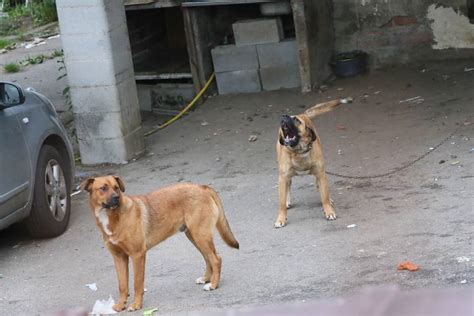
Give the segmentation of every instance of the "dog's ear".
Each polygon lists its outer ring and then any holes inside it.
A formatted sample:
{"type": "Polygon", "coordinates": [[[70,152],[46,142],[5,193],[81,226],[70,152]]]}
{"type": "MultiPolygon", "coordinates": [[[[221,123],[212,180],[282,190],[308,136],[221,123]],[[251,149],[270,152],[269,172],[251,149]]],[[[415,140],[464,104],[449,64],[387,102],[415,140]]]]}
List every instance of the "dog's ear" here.
{"type": "Polygon", "coordinates": [[[91,193],[92,185],[95,179],[93,178],[88,178],[81,183],[80,188],[82,191],[86,191],[90,193],[91,193]]]}
{"type": "Polygon", "coordinates": [[[114,176],[114,177],[116,181],[119,186],[120,190],[123,192],[125,192],[125,187],[124,183],[120,177],[116,176],[114,176]]]}
{"type": "Polygon", "coordinates": [[[314,142],[317,138],[315,131],[311,128],[308,128],[307,126],[308,133],[310,134],[311,138],[311,142],[314,142]]]}

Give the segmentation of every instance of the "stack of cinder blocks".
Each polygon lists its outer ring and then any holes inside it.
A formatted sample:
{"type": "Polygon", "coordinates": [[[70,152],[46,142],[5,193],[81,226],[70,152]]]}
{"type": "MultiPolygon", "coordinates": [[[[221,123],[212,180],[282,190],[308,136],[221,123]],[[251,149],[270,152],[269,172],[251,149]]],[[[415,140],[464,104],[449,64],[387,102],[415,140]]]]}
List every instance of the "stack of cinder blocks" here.
{"type": "Polygon", "coordinates": [[[235,45],[218,46],[211,51],[216,75],[219,94],[244,93],[275,90],[283,88],[292,88],[300,86],[300,81],[297,54],[297,47],[295,39],[284,39],[283,30],[280,18],[271,18],[240,21],[233,24],[235,45]]]}

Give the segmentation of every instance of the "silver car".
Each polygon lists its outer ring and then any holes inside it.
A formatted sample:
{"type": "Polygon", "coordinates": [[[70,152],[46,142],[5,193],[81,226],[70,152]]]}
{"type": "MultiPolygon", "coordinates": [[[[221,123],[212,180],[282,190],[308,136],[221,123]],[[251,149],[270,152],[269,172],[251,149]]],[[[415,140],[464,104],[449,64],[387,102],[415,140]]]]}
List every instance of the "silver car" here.
{"type": "Polygon", "coordinates": [[[17,84],[6,82],[0,82],[0,230],[14,223],[22,221],[33,237],[45,238],[57,236],[63,233],[67,228],[71,211],[70,191],[73,185],[74,171],[74,157],[71,144],[67,137],[67,133],[51,103],[46,97],[32,90],[24,90],[17,84]]]}

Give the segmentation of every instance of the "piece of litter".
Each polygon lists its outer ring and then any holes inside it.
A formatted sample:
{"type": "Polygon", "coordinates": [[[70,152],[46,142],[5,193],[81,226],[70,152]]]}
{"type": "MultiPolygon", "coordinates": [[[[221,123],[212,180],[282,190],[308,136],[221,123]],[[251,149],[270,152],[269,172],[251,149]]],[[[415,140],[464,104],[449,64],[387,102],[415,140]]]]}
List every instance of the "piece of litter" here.
{"type": "Polygon", "coordinates": [[[452,164],[450,165],[456,165],[460,163],[460,161],[455,161],[450,163],[452,164]]]}
{"type": "Polygon", "coordinates": [[[96,283],[92,283],[90,284],[86,284],[85,286],[89,288],[89,289],[93,291],[97,291],[98,287],[97,289],[97,285],[96,283]]]}
{"type": "Polygon", "coordinates": [[[250,135],[249,139],[247,140],[250,142],[254,142],[258,139],[257,135],[250,135]]]}
{"type": "Polygon", "coordinates": [[[358,225],[354,224],[349,224],[351,225],[347,225],[347,228],[354,228],[358,225]]]}
{"type": "Polygon", "coordinates": [[[49,39],[59,38],[60,36],[58,33],[57,35],[50,36],[46,39],[50,40],[49,39]]]}
{"type": "Polygon", "coordinates": [[[410,98],[404,100],[400,100],[399,103],[409,102],[417,100],[417,99],[421,98],[421,96],[418,96],[410,98]]]}
{"type": "Polygon", "coordinates": [[[78,190],[72,193],[71,193],[70,197],[71,195],[71,197],[76,195],[82,192],[81,190],[78,190]]]}
{"type": "Polygon", "coordinates": [[[94,305],[91,314],[94,315],[111,314],[115,314],[117,313],[112,307],[115,303],[111,295],[110,295],[108,300],[97,300],[94,305]]]}
{"type": "Polygon", "coordinates": [[[429,150],[434,150],[434,147],[429,147],[429,150]]]}
{"type": "Polygon", "coordinates": [[[456,259],[458,263],[470,262],[468,261],[472,260],[468,257],[466,256],[459,256],[461,257],[457,257],[456,259]]]}
{"type": "Polygon", "coordinates": [[[201,126],[206,126],[210,124],[206,121],[203,121],[201,124],[201,126]]]}
{"type": "Polygon", "coordinates": [[[399,270],[407,270],[413,272],[419,270],[419,266],[409,261],[405,261],[405,262],[400,263],[397,268],[399,270]]]}
{"type": "Polygon", "coordinates": [[[474,71],[474,68],[469,68],[465,67],[464,70],[464,72],[467,72],[474,71]]]}
{"type": "Polygon", "coordinates": [[[341,149],[338,149],[337,153],[338,155],[342,155],[342,153],[343,153],[341,149]]]}
{"type": "Polygon", "coordinates": [[[346,129],[344,125],[340,123],[336,124],[336,129],[339,130],[345,130],[346,129]]]}
{"type": "Polygon", "coordinates": [[[465,279],[459,282],[462,284],[466,284],[467,282],[467,280],[465,279]]]}
{"type": "Polygon", "coordinates": [[[151,316],[156,312],[158,311],[158,308],[154,308],[152,309],[146,310],[143,312],[143,316],[151,316]]]}

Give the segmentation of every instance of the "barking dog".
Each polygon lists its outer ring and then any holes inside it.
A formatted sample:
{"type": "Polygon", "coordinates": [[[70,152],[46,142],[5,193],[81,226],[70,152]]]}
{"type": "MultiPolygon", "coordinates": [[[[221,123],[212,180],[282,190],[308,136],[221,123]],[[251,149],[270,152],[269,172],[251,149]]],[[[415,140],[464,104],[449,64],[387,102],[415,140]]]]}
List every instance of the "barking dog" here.
{"type": "Polygon", "coordinates": [[[329,194],[329,189],[324,164],[322,148],[315,126],[312,119],[319,115],[330,111],[340,104],[352,102],[352,98],[345,98],[331,101],[314,106],[303,113],[295,116],[284,115],[282,118],[276,147],[279,170],[279,211],[277,219],[274,225],[276,229],[286,225],[287,219],[287,211],[290,206],[290,190],[292,177],[296,175],[313,174],[316,178],[316,184],[319,189],[326,218],[329,220],[335,220],[337,216],[334,210],[334,206],[329,194]]]}

